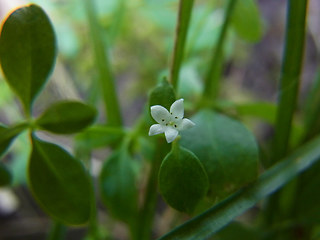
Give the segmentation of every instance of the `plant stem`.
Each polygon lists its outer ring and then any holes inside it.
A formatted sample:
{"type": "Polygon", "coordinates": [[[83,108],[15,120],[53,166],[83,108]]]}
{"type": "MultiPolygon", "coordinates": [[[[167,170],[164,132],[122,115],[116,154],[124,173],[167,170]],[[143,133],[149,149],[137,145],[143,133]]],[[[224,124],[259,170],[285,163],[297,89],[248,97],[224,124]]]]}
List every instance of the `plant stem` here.
{"type": "Polygon", "coordinates": [[[297,97],[299,88],[300,76],[303,60],[305,36],[306,14],[308,0],[288,0],[287,16],[287,20],[285,41],[284,54],[282,64],[282,71],[280,79],[279,100],[276,118],[275,133],[273,144],[273,156],[271,160],[271,164],[275,163],[285,156],[288,150],[290,134],[291,132],[293,115],[296,108],[297,97]]]}
{"type": "Polygon", "coordinates": [[[206,99],[216,99],[218,96],[220,88],[220,80],[223,64],[223,52],[228,26],[229,28],[231,17],[237,0],[229,0],[227,4],[226,12],[225,12],[223,24],[220,31],[216,45],[213,52],[210,64],[205,80],[205,86],[203,96],[206,99]]]}
{"type": "MultiPolygon", "coordinates": [[[[91,214],[89,222],[89,235],[92,239],[97,240],[101,240],[102,238],[102,237],[99,230],[98,221],[98,217],[97,206],[95,192],[93,189],[93,197],[91,205],[91,214]]],[[[92,182],[94,181],[92,178],[92,182]]]]}
{"type": "MultiPolygon", "coordinates": [[[[279,100],[276,117],[275,130],[275,134],[272,149],[272,156],[269,164],[274,164],[282,159],[287,154],[289,146],[289,140],[291,132],[293,115],[296,108],[297,99],[299,87],[301,68],[302,68],[304,47],[306,18],[307,5],[308,1],[306,0],[288,0],[286,31],[284,53],[282,63],[282,70],[280,79],[279,100]]],[[[265,216],[266,223],[270,228],[276,222],[280,222],[285,219],[287,214],[283,212],[280,206],[281,192],[278,192],[271,196],[266,207],[265,216]]]]}
{"type": "Polygon", "coordinates": [[[91,150],[88,149],[76,144],[75,146],[76,158],[80,160],[83,164],[84,163],[88,172],[88,176],[91,186],[91,197],[90,212],[90,216],[88,226],[88,231],[87,235],[88,235],[90,239],[96,240],[100,240],[104,238],[100,234],[99,228],[98,213],[96,196],[95,179],[92,168],[93,168],[93,164],[91,156],[91,150]]]}
{"type": "Polygon", "coordinates": [[[105,106],[105,111],[107,115],[108,120],[108,124],[112,126],[121,126],[122,122],[119,105],[117,97],[116,90],[113,77],[111,72],[110,65],[107,55],[107,50],[101,33],[101,29],[98,22],[95,11],[94,6],[94,2],[91,0],[85,0],[85,7],[88,17],[89,24],[92,41],[94,49],[95,60],[99,72],[99,76],[100,86],[102,90],[103,97],[105,106]]]}
{"type": "Polygon", "coordinates": [[[124,22],[124,18],[126,14],[127,9],[126,6],[126,0],[118,0],[116,8],[113,14],[112,15],[113,22],[111,26],[111,28],[109,32],[109,44],[111,44],[112,45],[121,30],[122,25],[123,27],[124,22]]]}
{"type": "Polygon", "coordinates": [[[50,232],[47,238],[47,240],[57,240],[57,239],[61,240],[65,239],[66,231],[66,226],[59,222],[55,221],[52,224],[50,232]]]}
{"type": "Polygon", "coordinates": [[[184,53],[185,43],[186,42],[189,25],[194,0],[180,0],[179,3],[178,19],[176,28],[176,32],[174,46],[172,61],[171,65],[169,81],[173,86],[175,90],[177,89],[178,85],[179,77],[179,73],[184,53]]]}
{"type": "Polygon", "coordinates": [[[157,199],[157,192],[158,174],[159,170],[162,160],[165,156],[168,151],[168,144],[165,143],[163,139],[158,139],[157,150],[155,154],[155,159],[152,160],[151,170],[149,176],[147,184],[147,188],[145,196],[143,208],[141,209],[138,222],[137,234],[135,238],[137,240],[147,240],[151,239],[150,235],[152,230],[153,222],[154,215],[155,215],[157,199]]]}
{"type": "Polygon", "coordinates": [[[303,142],[313,137],[318,133],[320,132],[320,107],[319,109],[320,103],[320,66],[318,66],[317,74],[311,90],[308,96],[307,101],[305,108],[305,116],[304,123],[305,129],[303,142]]]}

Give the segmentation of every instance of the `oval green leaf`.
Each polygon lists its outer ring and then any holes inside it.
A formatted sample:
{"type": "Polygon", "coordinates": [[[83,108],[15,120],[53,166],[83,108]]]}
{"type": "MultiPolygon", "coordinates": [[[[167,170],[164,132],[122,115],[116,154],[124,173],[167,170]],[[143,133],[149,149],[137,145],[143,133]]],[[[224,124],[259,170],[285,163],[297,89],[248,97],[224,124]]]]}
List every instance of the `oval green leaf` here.
{"type": "Polygon", "coordinates": [[[5,186],[10,184],[12,179],[12,176],[10,172],[4,164],[0,162],[0,187],[5,186]]]}
{"type": "Polygon", "coordinates": [[[54,144],[42,141],[33,136],[32,137],[33,148],[31,154],[28,168],[29,180],[29,184],[35,198],[47,213],[54,218],[66,224],[77,225],[86,223],[89,219],[91,202],[93,198],[93,191],[89,176],[81,162],[76,159],[60,147],[54,144]]]}
{"type": "Polygon", "coordinates": [[[1,34],[0,41],[0,60],[3,72],[8,83],[20,98],[24,105],[26,113],[29,113],[32,102],[43,86],[47,79],[54,65],[56,54],[56,48],[55,35],[50,21],[44,11],[38,6],[31,4],[31,5],[20,8],[11,13],[4,23],[1,34]]]}
{"type": "Polygon", "coordinates": [[[103,202],[106,206],[110,212],[113,217],[118,219],[131,225],[137,218],[138,206],[138,193],[136,185],[136,178],[134,170],[133,160],[130,155],[127,148],[122,148],[111,155],[105,162],[102,171],[100,175],[100,189],[101,195],[103,202]]]}
{"type": "Polygon", "coordinates": [[[27,124],[19,124],[19,125],[12,127],[9,128],[4,126],[0,126],[0,156],[4,153],[5,153],[8,148],[11,144],[15,137],[21,133],[27,126],[27,124]]]}
{"type": "Polygon", "coordinates": [[[160,105],[168,109],[170,109],[171,104],[176,100],[175,97],[175,93],[173,88],[171,84],[165,79],[163,79],[160,84],[159,84],[151,91],[149,99],[149,106],[160,105]]]}
{"type": "Polygon", "coordinates": [[[97,113],[95,109],[87,105],[80,102],[74,101],[62,101],[52,105],[40,116],[36,122],[37,125],[44,129],[54,133],[63,134],[68,134],[77,132],[83,129],[92,124],[95,118],[97,113]]]}
{"type": "Polygon", "coordinates": [[[240,0],[236,2],[234,11],[232,17],[232,25],[237,34],[242,38],[250,42],[256,42],[260,40],[263,34],[263,26],[260,13],[257,4],[255,0],[240,0]]]}
{"type": "Polygon", "coordinates": [[[95,126],[90,127],[87,129],[78,134],[75,139],[76,141],[76,145],[89,149],[92,149],[104,147],[111,145],[114,145],[120,142],[123,138],[125,134],[125,132],[123,128],[108,126],[99,125],[95,125],[95,126]]]}
{"type": "Polygon", "coordinates": [[[179,211],[190,213],[192,213],[199,202],[207,194],[209,183],[207,175],[200,161],[193,153],[186,149],[176,146],[164,159],[161,165],[159,173],[159,188],[160,192],[167,203],[174,208],[179,211]]]}
{"type": "Polygon", "coordinates": [[[197,156],[204,166],[209,178],[210,184],[209,196],[214,200],[223,198],[243,186],[255,180],[258,172],[258,148],[254,137],[241,123],[226,116],[207,110],[203,110],[194,116],[191,120],[195,123],[194,127],[181,133],[181,145],[191,150],[197,156]]]}
{"type": "MultiPolygon", "coordinates": [[[[235,193],[220,203],[215,205],[206,211],[184,223],[158,239],[159,240],[198,240],[209,239],[237,217],[241,215],[247,210],[255,206],[261,200],[274,193],[294,178],[307,169],[311,169],[316,162],[319,162],[320,158],[320,135],[317,138],[302,146],[286,158],[279,162],[259,176],[259,178],[253,183],[235,193]]],[[[301,222],[309,224],[308,222],[301,222]]]]}

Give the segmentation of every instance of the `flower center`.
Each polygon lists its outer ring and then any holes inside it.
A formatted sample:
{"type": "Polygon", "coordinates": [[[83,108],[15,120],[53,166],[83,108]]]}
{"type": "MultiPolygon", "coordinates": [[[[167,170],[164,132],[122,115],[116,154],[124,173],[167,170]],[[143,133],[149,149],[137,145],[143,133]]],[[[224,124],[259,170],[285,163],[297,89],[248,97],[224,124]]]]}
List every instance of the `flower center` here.
{"type": "Polygon", "coordinates": [[[177,123],[173,121],[170,121],[166,124],[171,126],[173,126],[171,127],[177,128],[177,123]]]}

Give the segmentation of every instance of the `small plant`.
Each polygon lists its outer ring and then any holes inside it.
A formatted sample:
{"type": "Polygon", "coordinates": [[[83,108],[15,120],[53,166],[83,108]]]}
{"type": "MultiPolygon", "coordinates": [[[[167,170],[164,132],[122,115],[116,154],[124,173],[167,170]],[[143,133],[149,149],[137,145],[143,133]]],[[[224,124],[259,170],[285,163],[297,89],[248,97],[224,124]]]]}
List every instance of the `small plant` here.
{"type": "MultiPolygon", "coordinates": [[[[204,87],[200,95],[186,99],[179,91],[180,72],[186,48],[186,42],[194,1],[180,1],[176,33],[169,74],[150,90],[145,108],[136,124],[129,128],[124,127],[106,48],[91,0],[85,0],[86,7],[99,77],[98,85],[101,91],[108,123],[102,125],[95,123],[98,112],[93,106],[74,100],[64,100],[53,103],[38,116],[34,116],[33,104],[47,82],[55,64],[57,52],[55,32],[48,17],[41,7],[33,4],[21,7],[12,12],[3,23],[0,39],[0,61],[5,80],[20,101],[24,112],[24,120],[7,126],[0,125],[0,155],[4,156],[11,144],[19,134],[27,131],[32,149],[27,166],[28,188],[39,205],[54,222],[48,239],[63,239],[65,226],[84,225],[88,227],[87,239],[110,239],[98,217],[97,201],[101,199],[107,210],[107,214],[115,221],[122,221],[129,230],[131,240],[152,240],[151,236],[159,192],[169,207],[183,213],[190,219],[184,222],[178,217],[180,225],[158,239],[177,239],[225,239],[310,239],[318,234],[319,225],[317,221],[320,215],[317,190],[320,178],[316,174],[319,167],[320,151],[319,128],[315,128],[320,118],[318,107],[319,78],[310,95],[308,111],[304,113],[305,127],[294,145],[290,145],[290,138],[295,132],[293,118],[296,106],[304,46],[307,4],[306,0],[289,0],[285,46],[279,90],[279,104],[270,110],[270,105],[256,102],[240,105],[236,103],[225,104],[220,94],[220,88],[225,55],[224,50],[228,29],[232,27],[239,36],[250,41],[258,40],[262,34],[257,8],[254,0],[228,0],[222,26],[203,82],[204,87]],[[245,114],[268,119],[273,116],[271,121],[275,129],[275,134],[264,158],[259,155],[260,149],[255,137],[239,119],[245,114]],[[38,131],[45,131],[55,134],[73,134],[75,157],[63,147],[43,139],[38,131]],[[99,147],[109,147],[111,153],[107,156],[98,175],[97,189],[90,164],[92,151],[99,147]],[[250,230],[243,223],[232,221],[262,200],[266,200],[259,210],[259,223],[250,230]],[[250,29],[246,28],[248,19],[253,23],[250,29]],[[302,237],[295,234],[299,229],[302,237]],[[316,200],[309,200],[312,195],[316,200]],[[247,12],[248,18],[243,16],[247,12]]],[[[10,186],[11,174],[4,163],[0,163],[0,186],[10,186]]]]}

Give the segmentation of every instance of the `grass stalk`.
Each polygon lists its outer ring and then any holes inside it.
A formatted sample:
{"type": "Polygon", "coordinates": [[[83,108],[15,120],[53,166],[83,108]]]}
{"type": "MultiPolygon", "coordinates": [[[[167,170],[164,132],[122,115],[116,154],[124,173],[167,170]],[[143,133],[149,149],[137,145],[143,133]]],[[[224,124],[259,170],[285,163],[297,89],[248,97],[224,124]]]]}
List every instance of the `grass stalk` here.
{"type": "MultiPolygon", "coordinates": [[[[272,165],[281,160],[288,153],[290,134],[291,134],[293,118],[296,107],[300,82],[300,77],[303,61],[303,59],[305,36],[306,16],[308,0],[289,0],[287,7],[287,16],[284,51],[282,63],[282,69],[280,78],[279,95],[275,126],[275,132],[272,149],[272,154],[269,165],[272,165]]],[[[276,222],[281,222],[286,216],[288,214],[283,212],[280,206],[281,192],[278,192],[270,197],[266,208],[265,215],[266,224],[270,227],[276,222]]]]}
{"type": "Polygon", "coordinates": [[[112,126],[121,126],[122,124],[120,109],[117,97],[116,90],[113,77],[111,72],[109,60],[107,56],[107,48],[102,36],[101,28],[98,21],[94,7],[94,1],[90,0],[85,0],[85,7],[88,18],[91,36],[94,49],[94,54],[95,60],[99,74],[99,81],[104,101],[108,124],[112,126]]]}
{"type": "Polygon", "coordinates": [[[178,86],[179,76],[180,69],[184,54],[186,40],[192,11],[194,0],[180,0],[179,3],[178,19],[176,28],[176,32],[174,44],[174,48],[173,53],[171,66],[170,71],[169,81],[173,86],[175,90],[176,90],[178,86]]]}
{"type": "Polygon", "coordinates": [[[154,158],[151,163],[151,169],[148,177],[147,184],[146,193],[144,197],[144,204],[139,214],[139,217],[136,234],[137,233],[135,240],[147,240],[151,239],[151,233],[153,225],[155,213],[156,213],[156,207],[158,192],[157,193],[158,178],[158,174],[162,160],[166,154],[169,150],[168,145],[163,139],[158,139],[158,144],[157,151],[154,158]]]}
{"type": "Polygon", "coordinates": [[[320,132],[320,107],[319,109],[320,103],[320,66],[318,66],[317,75],[309,95],[308,96],[306,105],[305,109],[305,117],[304,122],[305,130],[303,142],[313,137],[318,133],[320,132]]]}
{"type": "Polygon", "coordinates": [[[53,221],[51,228],[51,229],[47,238],[47,240],[57,240],[57,239],[61,240],[65,239],[66,234],[66,230],[67,230],[66,226],[59,222],[55,221],[53,221]]]}
{"type": "Polygon", "coordinates": [[[303,59],[305,36],[306,16],[308,0],[288,0],[286,32],[284,52],[282,64],[282,70],[280,80],[278,105],[276,119],[274,140],[273,143],[273,156],[270,163],[273,164],[285,156],[288,151],[289,145],[289,140],[292,127],[292,121],[297,102],[301,71],[303,62],[303,59]]]}
{"type": "Polygon", "coordinates": [[[203,96],[206,99],[217,99],[220,89],[220,81],[223,64],[224,53],[223,52],[226,39],[227,31],[229,27],[232,14],[237,0],[229,0],[227,4],[222,27],[221,28],[215,48],[214,48],[209,67],[205,80],[205,86],[203,96]]]}

